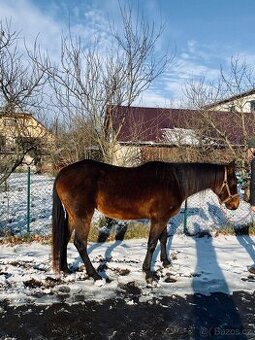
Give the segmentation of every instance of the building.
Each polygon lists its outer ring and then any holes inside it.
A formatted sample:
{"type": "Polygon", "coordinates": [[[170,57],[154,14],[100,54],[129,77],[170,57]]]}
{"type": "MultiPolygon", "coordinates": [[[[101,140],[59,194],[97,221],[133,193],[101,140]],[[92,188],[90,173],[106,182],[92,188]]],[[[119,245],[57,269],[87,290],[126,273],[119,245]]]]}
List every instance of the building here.
{"type": "Polygon", "coordinates": [[[54,137],[43,124],[36,119],[31,113],[0,113],[0,156],[5,157],[14,155],[18,155],[20,156],[25,155],[23,163],[29,164],[32,163],[38,171],[42,170],[48,160],[50,146],[54,144],[54,137]]]}
{"type": "Polygon", "coordinates": [[[233,96],[206,106],[203,108],[206,109],[218,111],[241,112],[244,112],[255,113],[255,89],[252,89],[252,90],[233,96]]]}
{"type": "Polygon", "coordinates": [[[254,116],[248,112],[244,113],[244,126],[238,115],[234,115],[231,111],[224,112],[212,110],[195,110],[163,108],[132,107],[124,106],[112,106],[107,109],[105,128],[109,139],[115,141],[114,146],[114,158],[113,163],[131,165],[150,160],[181,161],[211,161],[216,159],[222,161],[235,158],[235,153],[245,148],[249,138],[255,134],[254,116]]]}

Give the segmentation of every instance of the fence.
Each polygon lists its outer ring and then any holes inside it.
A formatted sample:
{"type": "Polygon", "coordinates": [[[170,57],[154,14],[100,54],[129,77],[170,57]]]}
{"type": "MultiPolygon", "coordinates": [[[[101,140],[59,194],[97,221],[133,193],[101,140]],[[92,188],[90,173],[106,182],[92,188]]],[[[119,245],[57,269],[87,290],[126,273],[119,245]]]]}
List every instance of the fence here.
{"type": "Polygon", "coordinates": [[[178,233],[183,231],[187,234],[194,235],[206,232],[210,232],[220,230],[224,228],[232,228],[239,232],[245,228],[253,225],[253,214],[250,210],[250,206],[248,203],[241,199],[238,209],[233,211],[229,210],[222,205],[220,205],[217,196],[211,191],[206,189],[206,191],[196,194],[188,198],[182,205],[180,213],[170,220],[168,229],[170,234],[178,233]]]}
{"type": "Polygon", "coordinates": [[[47,175],[38,175],[31,172],[29,167],[27,173],[16,173],[12,174],[5,184],[0,187],[0,235],[20,235],[22,236],[31,233],[35,235],[45,235],[50,234],[51,229],[52,189],[54,177],[47,175]]]}
{"type": "MultiPolygon", "coordinates": [[[[49,235],[51,231],[52,190],[54,177],[47,175],[41,175],[35,174],[28,169],[27,173],[18,173],[12,174],[5,184],[0,189],[0,236],[11,235],[24,235],[28,234],[39,235],[49,235]]],[[[249,204],[242,200],[238,209],[234,211],[230,211],[219,205],[216,195],[209,190],[192,196],[182,205],[180,213],[170,220],[168,226],[168,233],[170,234],[186,232],[192,235],[207,231],[218,230],[227,226],[237,229],[253,224],[253,216],[250,211],[249,204]]]]}

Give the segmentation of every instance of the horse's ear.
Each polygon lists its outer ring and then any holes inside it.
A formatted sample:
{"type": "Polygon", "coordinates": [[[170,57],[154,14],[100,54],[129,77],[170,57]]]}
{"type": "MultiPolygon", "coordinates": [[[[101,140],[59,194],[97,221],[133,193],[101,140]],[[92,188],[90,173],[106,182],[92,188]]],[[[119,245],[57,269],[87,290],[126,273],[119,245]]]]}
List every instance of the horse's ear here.
{"type": "Polygon", "coordinates": [[[232,160],[228,165],[229,167],[234,168],[235,168],[236,163],[235,160],[232,160]]]}
{"type": "Polygon", "coordinates": [[[232,162],[231,160],[231,162],[227,164],[228,171],[229,173],[234,172],[235,172],[236,163],[234,159],[232,162]]]}

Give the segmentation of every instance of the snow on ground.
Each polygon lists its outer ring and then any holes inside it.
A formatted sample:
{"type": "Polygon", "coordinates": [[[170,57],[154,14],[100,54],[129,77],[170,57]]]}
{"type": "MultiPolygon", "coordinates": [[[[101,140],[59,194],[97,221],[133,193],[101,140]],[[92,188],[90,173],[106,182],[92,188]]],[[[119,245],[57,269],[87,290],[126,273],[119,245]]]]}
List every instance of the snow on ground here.
{"type": "MultiPolygon", "coordinates": [[[[23,235],[27,233],[27,174],[23,173],[11,175],[7,182],[7,188],[0,188],[0,235],[4,233],[18,235],[23,235]]],[[[30,204],[30,230],[32,234],[39,235],[46,235],[50,233],[51,228],[52,188],[54,180],[53,176],[31,174],[31,181],[30,204]]]]}
{"type": "MultiPolygon", "coordinates": [[[[231,293],[238,290],[243,290],[253,292],[255,287],[255,276],[248,272],[247,268],[255,262],[255,238],[247,236],[189,237],[183,235],[184,211],[183,205],[181,212],[169,222],[168,229],[169,233],[168,244],[169,253],[172,259],[173,266],[164,270],[158,260],[158,249],[155,253],[155,269],[160,277],[158,284],[152,287],[147,286],[142,268],[142,264],[146,250],[147,239],[135,240],[126,240],[121,243],[116,242],[94,243],[89,244],[89,255],[94,266],[100,270],[102,275],[108,282],[101,286],[87,277],[80,259],[74,245],[70,243],[68,249],[70,266],[77,270],[72,274],[58,276],[51,271],[51,250],[49,245],[43,245],[34,242],[30,244],[21,244],[13,246],[2,245],[0,251],[0,300],[6,299],[14,304],[21,304],[29,302],[44,303],[50,303],[55,301],[78,302],[90,299],[97,300],[108,298],[125,296],[128,289],[137,292],[136,302],[132,301],[134,294],[126,301],[130,303],[150,300],[156,297],[175,295],[183,295],[194,292],[206,294],[213,292],[220,292],[231,293]]],[[[188,229],[191,234],[209,230],[214,236],[214,231],[223,227],[229,223],[234,227],[242,226],[250,223],[253,219],[248,204],[242,201],[239,208],[235,211],[230,212],[220,206],[215,195],[210,190],[202,194],[195,195],[188,199],[188,229]]],[[[0,235],[9,234],[22,235],[26,233],[27,199],[26,174],[14,174],[8,182],[8,191],[0,190],[0,235]]],[[[31,211],[30,228],[31,234],[49,235],[51,231],[51,197],[53,178],[48,176],[33,175],[31,183],[31,211]]]]}
{"type": "Polygon", "coordinates": [[[73,244],[68,246],[68,257],[69,265],[77,271],[71,274],[54,274],[51,269],[51,251],[50,246],[36,243],[11,246],[2,246],[0,252],[0,300],[8,300],[9,303],[17,305],[27,303],[49,303],[63,301],[70,303],[79,302],[87,300],[99,300],[110,298],[121,297],[129,287],[137,290],[137,296],[134,302],[134,293],[131,298],[126,297],[127,304],[147,301],[164,296],[181,295],[196,293],[210,294],[212,292],[232,293],[241,290],[253,292],[255,288],[255,276],[248,272],[248,268],[255,260],[255,238],[247,236],[225,236],[196,238],[180,235],[168,238],[168,247],[173,266],[164,269],[158,259],[158,247],[156,250],[154,260],[154,267],[160,277],[159,282],[152,286],[147,286],[142,268],[142,264],[146,249],[146,239],[109,242],[102,244],[90,243],[88,248],[90,257],[94,266],[99,269],[100,273],[106,280],[103,285],[88,278],[83,265],[73,244]]]}

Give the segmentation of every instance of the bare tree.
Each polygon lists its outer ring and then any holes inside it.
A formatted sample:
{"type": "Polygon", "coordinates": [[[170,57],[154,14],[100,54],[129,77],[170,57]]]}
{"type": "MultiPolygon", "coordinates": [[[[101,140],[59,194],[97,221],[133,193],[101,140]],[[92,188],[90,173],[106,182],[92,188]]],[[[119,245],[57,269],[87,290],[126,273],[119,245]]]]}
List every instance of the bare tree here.
{"type": "Polygon", "coordinates": [[[88,144],[98,149],[104,161],[112,162],[118,133],[110,134],[105,133],[106,112],[108,112],[108,127],[110,127],[109,120],[111,116],[110,112],[112,105],[131,105],[139,96],[145,90],[150,86],[154,79],[162,73],[168,61],[166,55],[161,58],[155,58],[155,46],[163,31],[162,25],[156,30],[153,25],[149,26],[140,15],[134,17],[131,7],[120,9],[122,24],[122,29],[114,30],[109,34],[107,48],[103,48],[100,40],[93,41],[88,45],[79,38],[74,38],[71,33],[66,37],[62,37],[61,63],[54,65],[48,60],[41,60],[40,67],[48,72],[50,82],[55,94],[55,103],[62,115],[59,119],[68,132],[70,149],[78,150],[73,156],[78,160],[84,156],[84,150],[88,144]],[[77,123],[80,127],[78,133],[77,123]]]}
{"type": "MultiPolygon", "coordinates": [[[[246,149],[248,140],[255,132],[255,116],[254,112],[248,112],[247,106],[247,102],[249,95],[255,88],[254,69],[245,62],[241,62],[238,58],[232,58],[229,70],[226,71],[221,68],[219,73],[219,77],[217,81],[208,84],[205,79],[200,79],[199,81],[191,80],[186,84],[184,92],[188,102],[189,107],[198,110],[197,121],[198,130],[201,136],[207,137],[207,144],[201,145],[202,150],[206,147],[209,152],[215,150],[216,146],[223,149],[226,157],[238,160],[241,169],[247,168],[246,149]],[[224,110],[228,112],[228,114],[224,114],[224,110]],[[235,140],[232,139],[235,135],[235,140]]],[[[221,156],[224,156],[223,151],[221,156]]]]}
{"type": "Polygon", "coordinates": [[[39,141],[42,136],[42,130],[37,126],[31,127],[31,114],[27,113],[33,111],[40,106],[42,98],[42,89],[45,82],[45,71],[37,68],[36,64],[31,62],[26,54],[21,53],[21,42],[25,52],[25,46],[18,32],[12,31],[9,21],[0,21],[0,184],[7,179],[10,174],[24,161],[26,155],[29,154],[33,159],[37,158],[41,146],[39,141]]]}

